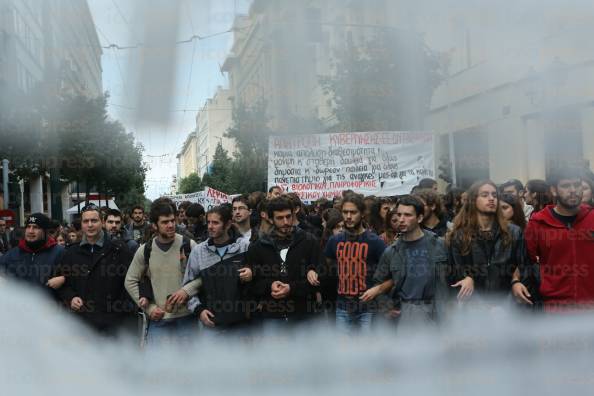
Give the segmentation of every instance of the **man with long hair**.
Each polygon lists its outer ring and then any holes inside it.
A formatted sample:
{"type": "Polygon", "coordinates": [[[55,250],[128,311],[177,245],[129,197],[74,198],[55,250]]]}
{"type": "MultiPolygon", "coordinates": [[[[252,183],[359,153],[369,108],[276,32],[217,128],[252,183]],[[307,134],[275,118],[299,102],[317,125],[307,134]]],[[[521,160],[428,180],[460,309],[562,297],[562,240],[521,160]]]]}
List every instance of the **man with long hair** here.
{"type": "Polygon", "coordinates": [[[460,288],[457,299],[464,300],[470,298],[475,290],[485,296],[500,296],[510,291],[513,272],[518,266],[523,264],[525,253],[522,235],[520,228],[504,220],[500,208],[498,190],[495,184],[490,180],[476,182],[468,189],[468,200],[454,221],[453,229],[448,235],[451,264],[457,281],[451,287],[460,288]]]}
{"type": "MultiPolygon", "coordinates": [[[[363,223],[365,204],[363,197],[358,194],[351,193],[343,197],[341,211],[343,216],[345,231],[330,238],[324,252],[328,262],[328,266],[337,269],[338,281],[336,313],[336,328],[343,333],[351,333],[357,330],[369,332],[371,328],[373,318],[377,310],[376,305],[369,301],[364,301],[359,298],[373,285],[373,276],[380,258],[386,247],[385,243],[374,233],[364,228],[363,223]]],[[[311,270],[308,274],[308,281],[314,286],[319,286],[318,272],[311,270]]]]}

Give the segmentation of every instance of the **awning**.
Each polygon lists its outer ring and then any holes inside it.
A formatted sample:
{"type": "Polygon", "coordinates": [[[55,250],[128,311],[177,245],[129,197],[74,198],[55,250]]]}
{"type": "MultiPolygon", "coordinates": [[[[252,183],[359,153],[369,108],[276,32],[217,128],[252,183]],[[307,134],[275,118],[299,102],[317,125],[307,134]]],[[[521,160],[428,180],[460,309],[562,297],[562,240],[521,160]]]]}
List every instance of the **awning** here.
{"type": "MultiPolygon", "coordinates": [[[[101,207],[106,206],[106,201],[104,200],[98,201],[100,200],[90,200],[88,201],[84,201],[68,209],[66,213],[69,214],[77,214],[83,208],[88,204],[93,204],[101,207]]],[[[107,206],[111,209],[115,209],[119,210],[118,206],[116,205],[114,200],[108,200],[107,202],[107,206]]]]}

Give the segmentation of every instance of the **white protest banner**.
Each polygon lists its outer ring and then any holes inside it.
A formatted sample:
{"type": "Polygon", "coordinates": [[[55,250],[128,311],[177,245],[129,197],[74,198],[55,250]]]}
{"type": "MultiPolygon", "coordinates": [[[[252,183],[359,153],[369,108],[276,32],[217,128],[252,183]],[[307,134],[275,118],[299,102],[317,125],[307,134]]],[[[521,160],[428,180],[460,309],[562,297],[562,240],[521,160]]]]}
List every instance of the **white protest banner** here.
{"type": "Polygon", "coordinates": [[[169,195],[164,196],[170,199],[178,206],[181,202],[188,201],[194,203],[198,203],[202,205],[205,209],[207,211],[213,207],[217,206],[223,203],[228,203],[230,200],[228,195],[220,191],[213,189],[209,187],[204,187],[206,188],[202,191],[187,194],[169,195]]]}
{"type": "Polygon", "coordinates": [[[217,202],[217,204],[227,203],[231,201],[228,194],[222,192],[209,187],[205,187],[204,193],[206,198],[209,199],[213,200],[217,202]]]}
{"type": "Polygon", "coordinates": [[[341,195],[342,191],[349,189],[365,195],[388,196],[406,194],[424,177],[434,178],[434,134],[430,132],[367,132],[285,136],[271,136],[269,140],[268,187],[279,185],[287,192],[295,192],[305,201],[313,201],[322,197],[331,198],[341,195]]]}
{"type": "Polygon", "coordinates": [[[204,191],[198,191],[200,192],[196,192],[187,194],[168,195],[164,195],[164,197],[171,199],[176,205],[184,201],[188,201],[194,203],[200,203],[199,200],[203,199],[205,195],[204,191]]]}

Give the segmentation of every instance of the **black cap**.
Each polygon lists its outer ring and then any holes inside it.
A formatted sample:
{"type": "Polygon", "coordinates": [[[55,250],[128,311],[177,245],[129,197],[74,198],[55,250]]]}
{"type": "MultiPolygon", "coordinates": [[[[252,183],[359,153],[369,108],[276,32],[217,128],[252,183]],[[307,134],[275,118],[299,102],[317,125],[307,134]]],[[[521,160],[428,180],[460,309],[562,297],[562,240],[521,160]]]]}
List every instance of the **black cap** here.
{"type": "Polygon", "coordinates": [[[51,228],[51,222],[50,220],[45,214],[41,213],[35,213],[30,215],[27,219],[25,226],[29,225],[30,224],[34,224],[40,227],[41,229],[46,230],[50,228],[51,228]]]}

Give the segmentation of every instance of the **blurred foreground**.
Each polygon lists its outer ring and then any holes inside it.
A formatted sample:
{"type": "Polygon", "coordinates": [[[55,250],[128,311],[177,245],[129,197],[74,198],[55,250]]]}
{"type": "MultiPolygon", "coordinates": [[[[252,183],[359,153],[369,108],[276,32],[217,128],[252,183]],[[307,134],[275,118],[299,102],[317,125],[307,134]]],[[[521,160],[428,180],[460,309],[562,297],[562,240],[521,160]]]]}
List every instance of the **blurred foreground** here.
{"type": "Polygon", "coordinates": [[[501,312],[478,315],[461,314],[453,323],[439,330],[419,328],[412,332],[384,329],[371,337],[345,338],[321,329],[304,329],[296,335],[260,337],[248,342],[201,338],[198,333],[196,346],[180,348],[173,347],[141,352],[132,340],[116,342],[96,338],[69,317],[63,314],[30,291],[0,282],[0,300],[5,319],[2,326],[0,372],[4,395],[36,395],[50,391],[66,395],[144,394],[149,395],[167,392],[197,392],[209,394],[304,394],[309,391],[324,394],[354,394],[396,391],[400,394],[469,394],[496,395],[528,393],[533,394],[590,394],[594,380],[594,319],[593,315],[574,317],[519,317],[501,312]]]}

